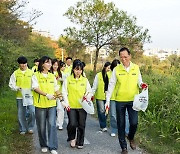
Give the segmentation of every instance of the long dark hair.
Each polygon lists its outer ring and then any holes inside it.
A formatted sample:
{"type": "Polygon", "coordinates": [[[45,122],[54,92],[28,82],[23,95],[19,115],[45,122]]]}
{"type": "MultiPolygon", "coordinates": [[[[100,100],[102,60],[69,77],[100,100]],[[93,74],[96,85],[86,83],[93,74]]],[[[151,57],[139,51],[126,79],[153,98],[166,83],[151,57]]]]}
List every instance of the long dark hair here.
{"type": "Polygon", "coordinates": [[[39,60],[38,71],[41,72],[44,70],[42,65],[46,62],[51,61],[51,58],[47,56],[44,56],[39,60]]]}
{"type": "Polygon", "coordinates": [[[62,74],[60,70],[60,65],[58,60],[57,59],[53,59],[52,62],[52,66],[50,72],[53,73],[54,73],[53,67],[54,63],[56,63],[57,61],[58,66],[57,70],[59,78],[60,77],[62,77],[62,74]]]}
{"type": "Polygon", "coordinates": [[[120,64],[120,61],[118,59],[114,59],[112,62],[110,68],[112,72],[114,68],[119,64],[120,64]]]}
{"type": "Polygon", "coordinates": [[[75,59],[73,62],[73,64],[71,74],[73,74],[74,75],[74,79],[75,78],[74,69],[78,69],[82,70],[82,74],[81,75],[83,76],[84,69],[84,65],[83,64],[79,59],[75,59]]]}
{"type": "Polygon", "coordinates": [[[106,68],[112,64],[110,62],[106,62],[104,65],[104,66],[102,70],[102,75],[104,83],[104,91],[107,91],[108,87],[109,81],[106,71],[106,68]]]}

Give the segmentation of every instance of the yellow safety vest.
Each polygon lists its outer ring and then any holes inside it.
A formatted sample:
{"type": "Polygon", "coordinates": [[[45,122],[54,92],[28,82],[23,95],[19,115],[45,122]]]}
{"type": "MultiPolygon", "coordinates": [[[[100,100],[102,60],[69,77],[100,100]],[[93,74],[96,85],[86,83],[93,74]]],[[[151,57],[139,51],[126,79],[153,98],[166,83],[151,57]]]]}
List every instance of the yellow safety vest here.
{"type": "Polygon", "coordinates": [[[38,66],[36,65],[32,67],[32,71],[35,72],[39,71],[38,70],[38,66]]]}
{"type": "Polygon", "coordinates": [[[67,77],[67,86],[68,98],[69,104],[71,108],[76,108],[74,109],[82,108],[82,106],[79,101],[80,99],[81,101],[86,92],[87,80],[87,78],[86,78],[81,75],[79,79],[75,79],[73,75],[71,75],[67,77]]]}
{"type": "Polygon", "coordinates": [[[117,101],[121,101],[119,102],[126,101],[132,101],[134,100],[134,96],[139,93],[138,83],[139,69],[138,65],[131,63],[130,69],[128,73],[124,68],[122,64],[119,65],[115,68],[117,80],[116,87],[117,85],[117,93],[115,99],[117,101]]]}
{"type": "MultiPolygon", "coordinates": [[[[36,77],[38,81],[39,87],[40,90],[48,94],[50,94],[54,95],[55,93],[54,86],[54,82],[55,78],[54,74],[48,72],[47,77],[44,77],[42,73],[38,72],[35,72],[34,74],[36,77]]],[[[46,96],[41,95],[38,93],[34,92],[33,94],[34,100],[34,106],[41,108],[47,108],[56,106],[56,100],[48,100],[46,96]]]]}
{"type": "Polygon", "coordinates": [[[97,73],[98,83],[97,90],[96,88],[95,98],[101,100],[105,100],[106,99],[105,96],[104,87],[104,83],[103,79],[102,72],[98,72],[100,73],[97,73]]]}
{"type": "MultiPolygon", "coordinates": [[[[22,73],[22,71],[20,69],[20,68],[16,70],[15,73],[16,82],[16,86],[20,87],[24,89],[31,89],[31,81],[33,73],[32,70],[31,70],[27,68],[28,69],[24,72],[26,73],[22,73]]],[[[17,91],[16,94],[17,97],[22,97],[21,91],[17,91]]]]}
{"type": "Polygon", "coordinates": [[[69,74],[70,76],[72,69],[72,65],[68,66],[66,64],[66,67],[64,71],[65,74],[69,74]]]}
{"type": "MultiPolygon", "coordinates": [[[[59,85],[59,91],[62,92],[62,82],[59,80],[57,80],[57,84],[59,85]]],[[[57,78],[59,77],[58,72],[55,72],[54,74],[56,79],[57,78]]]]}

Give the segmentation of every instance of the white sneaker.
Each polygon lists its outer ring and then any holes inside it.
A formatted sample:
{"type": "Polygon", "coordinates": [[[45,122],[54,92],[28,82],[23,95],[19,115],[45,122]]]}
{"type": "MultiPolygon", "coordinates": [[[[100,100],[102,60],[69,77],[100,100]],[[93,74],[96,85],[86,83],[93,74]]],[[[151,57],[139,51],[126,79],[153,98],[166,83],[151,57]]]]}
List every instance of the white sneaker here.
{"type": "Polygon", "coordinates": [[[42,149],[41,147],[41,152],[44,153],[48,152],[48,148],[47,147],[43,147],[42,149]]]}
{"type": "Polygon", "coordinates": [[[33,130],[29,130],[28,132],[29,134],[33,134],[33,130]]]}
{"type": "Polygon", "coordinates": [[[25,135],[25,132],[20,132],[20,135],[25,135]]]}
{"type": "Polygon", "coordinates": [[[63,130],[63,127],[61,126],[58,127],[59,130],[63,130]]]}
{"type": "Polygon", "coordinates": [[[102,132],[106,132],[107,130],[106,126],[105,128],[101,128],[101,130],[102,132]]]}
{"type": "Polygon", "coordinates": [[[55,150],[51,150],[50,153],[53,154],[57,154],[59,153],[55,150]]]}
{"type": "Polygon", "coordinates": [[[111,133],[111,137],[115,137],[117,135],[115,133],[111,133]]]}

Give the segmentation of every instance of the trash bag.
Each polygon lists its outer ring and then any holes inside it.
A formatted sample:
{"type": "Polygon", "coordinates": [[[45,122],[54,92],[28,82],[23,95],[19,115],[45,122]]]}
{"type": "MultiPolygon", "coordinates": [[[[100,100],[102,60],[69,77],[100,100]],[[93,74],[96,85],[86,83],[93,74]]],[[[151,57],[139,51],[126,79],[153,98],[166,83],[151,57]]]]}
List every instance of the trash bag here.
{"type": "Polygon", "coordinates": [[[23,99],[23,106],[26,106],[33,105],[33,97],[31,89],[22,89],[21,91],[23,99]]]}
{"type": "Polygon", "coordinates": [[[94,114],[94,105],[92,101],[91,100],[83,99],[78,101],[80,102],[80,103],[85,111],[89,114],[94,114]]]}
{"type": "Polygon", "coordinates": [[[141,109],[144,113],[148,106],[148,88],[144,89],[146,90],[142,90],[142,92],[140,94],[136,95],[135,96],[133,103],[133,107],[132,108],[136,111],[140,111],[141,109]]]}

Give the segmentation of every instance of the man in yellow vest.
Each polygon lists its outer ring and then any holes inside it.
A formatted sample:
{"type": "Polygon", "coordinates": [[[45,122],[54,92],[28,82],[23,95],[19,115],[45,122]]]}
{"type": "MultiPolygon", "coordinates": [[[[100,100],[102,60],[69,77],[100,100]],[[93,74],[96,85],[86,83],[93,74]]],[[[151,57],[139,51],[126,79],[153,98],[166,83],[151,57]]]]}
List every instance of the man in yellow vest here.
{"type": "Polygon", "coordinates": [[[34,66],[32,67],[32,71],[35,72],[38,70],[39,61],[40,60],[36,58],[35,60],[34,58],[34,66]]]}
{"type": "Polygon", "coordinates": [[[72,58],[71,57],[67,57],[66,60],[66,67],[64,71],[64,73],[67,75],[65,76],[69,76],[71,74],[72,68],[72,58]]]}
{"type": "Polygon", "coordinates": [[[140,71],[138,65],[135,64],[130,61],[131,59],[131,54],[129,49],[124,47],[120,49],[119,53],[121,64],[114,68],[112,75],[109,82],[107,94],[106,92],[106,105],[105,103],[106,108],[109,108],[109,104],[111,96],[115,86],[117,87],[117,92],[115,97],[116,105],[117,124],[118,130],[118,136],[120,145],[122,149],[122,154],[126,154],[128,153],[127,148],[127,144],[125,138],[125,117],[126,109],[127,109],[129,117],[130,128],[129,130],[128,139],[130,143],[130,146],[133,150],[137,148],[134,142],[134,137],[137,129],[138,121],[138,112],[132,109],[133,104],[134,96],[139,93],[139,88],[147,88],[147,84],[143,83],[140,71]]]}
{"type": "Polygon", "coordinates": [[[31,92],[29,93],[31,94],[26,94],[26,96],[29,95],[28,97],[32,97],[31,91],[30,91],[31,87],[31,80],[33,73],[33,71],[28,68],[27,65],[27,61],[26,57],[22,56],[18,58],[17,61],[19,64],[19,68],[11,75],[9,83],[9,87],[13,90],[16,91],[16,96],[18,112],[18,118],[20,134],[23,135],[27,132],[31,134],[33,133],[33,129],[35,121],[35,118],[33,102],[29,103],[28,104],[24,102],[22,94],[22,90],[25,89],[27,89],[31,92]]]}

